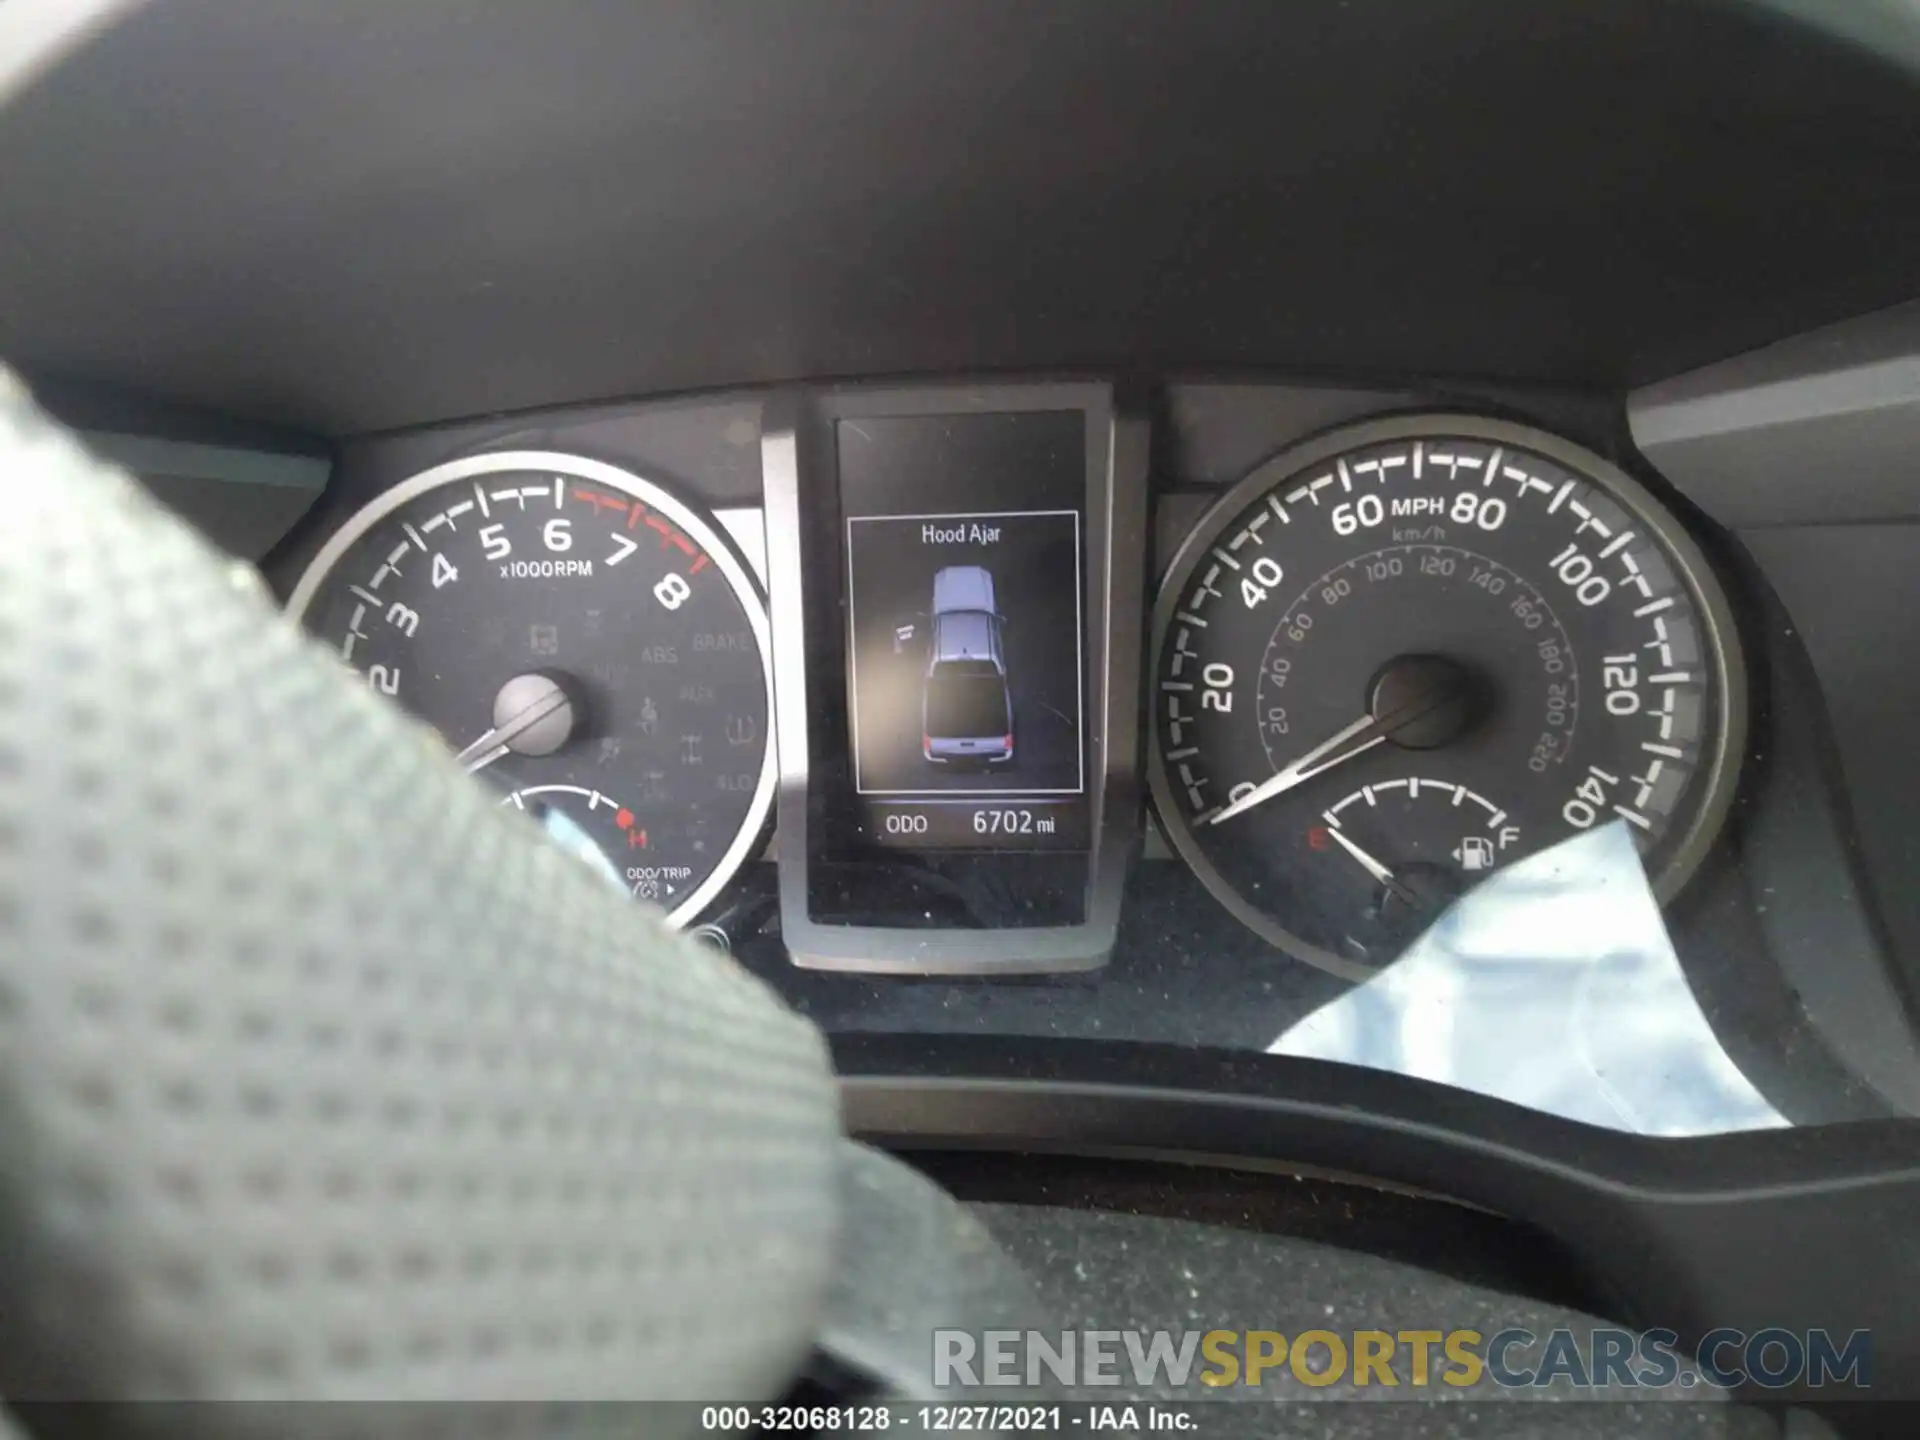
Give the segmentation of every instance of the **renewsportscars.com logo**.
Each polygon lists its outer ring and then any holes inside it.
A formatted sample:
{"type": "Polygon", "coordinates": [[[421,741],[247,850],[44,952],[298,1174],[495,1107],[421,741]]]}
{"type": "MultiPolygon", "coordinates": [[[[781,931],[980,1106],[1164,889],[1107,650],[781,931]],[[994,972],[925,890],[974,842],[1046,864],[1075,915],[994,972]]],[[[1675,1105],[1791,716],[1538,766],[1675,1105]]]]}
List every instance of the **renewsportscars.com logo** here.
{"type": "Polygon", "coordinates": [[[1516,1327],[1487,1335],[1477,1330],[1305,1330],[1292,1335],[1270,1330],[1150,1331],[935,1330],[931,1378],[935,1386],[1205,1387],[1199,1390],[1271,1386],[1396,1388],[1467,1387],[1669,1390],[1846,1386],[1862,1390],[1871,1386],[1871,1335],[1858,1329],[1839,1340],[1826,1330],[1716,1330],[1703,1337],[1696,1356],[1688,1353],[1671,1330],[1632,1331],[1598,1326],[1586,1332],[1561,1328],[1542,1335],[1516,1327]]]}

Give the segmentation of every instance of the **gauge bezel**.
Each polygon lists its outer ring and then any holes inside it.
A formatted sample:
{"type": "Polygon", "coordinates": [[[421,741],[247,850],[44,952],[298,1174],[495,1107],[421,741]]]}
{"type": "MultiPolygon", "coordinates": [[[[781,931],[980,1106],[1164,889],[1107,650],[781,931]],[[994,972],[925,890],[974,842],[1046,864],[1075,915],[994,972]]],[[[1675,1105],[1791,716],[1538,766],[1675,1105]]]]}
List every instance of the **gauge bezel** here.
{"type": "MultiPolygon", "coordinates": [[[[1745,747],[1749,707],[1746,671],[1732,609],[1705,555],[1678,517],[1643,484],[1594,451],[1536,427],[1486,416],[1446,411],[1419,411],[1343,425],[1311,436],[1271,456],[1213,502],[1188,532],[1164,573],[1152,613],[1147,693],[1156,685],[1176,610],[1198,563],[1232,523],[1263,496],[1297,474],[1347,452],[1374,444],[1428,437],[1458,437],[1533,450],[1598,485],[1628,511],[1669,557],[1695,603],[1711,656],[1716,722],[1710,744],[1704,747],[1700,774],[1704,792],[1651,882],[1655,897],[1664,905],[1685,887],[1719,835],[1732,806],[1745,747]]],[[[1210,893],[1249,929],[1291,955],[1345,978],[1363,982],[1380,971],[1307,943],[1243,898],[1201,850],[1171,791],[1160,745],[1160,718],[1148,704],[1146,734],[1148,788],[1160,831],[1210,893]]]]}
{"type": "Polygon", "coordinates": [[[744,610],[759,651],[768,724],[764,758],[750,805],[739,831],[707,878],[666,914],[667,923],[679,928],[697,917],[719,895],[763,844],[770,830],[779,770],[770,624],[762,589],[723,527],[653,481],[612,464],[558,451],[500,451],[465,457],[433,467],[404,479],[358,509],[331,535],[305,567],[285,606],[289,618],[300,624],[315,595],[355,544],[374,527],[419,497],[448,484],[490,474],[527,470],[560,474],[621,491],[664,513],[710,556],[744,610]]]}

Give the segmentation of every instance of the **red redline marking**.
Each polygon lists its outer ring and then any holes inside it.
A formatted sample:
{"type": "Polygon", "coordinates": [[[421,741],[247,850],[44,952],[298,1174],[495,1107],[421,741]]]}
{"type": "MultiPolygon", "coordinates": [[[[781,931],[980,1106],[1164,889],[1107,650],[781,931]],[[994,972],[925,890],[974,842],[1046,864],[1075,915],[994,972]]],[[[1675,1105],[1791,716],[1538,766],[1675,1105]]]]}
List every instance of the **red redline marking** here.
{"type": "Polygon", "coordinates": [[[632,504],[630,517],[626,528],[630,530],[636,526],[646,514],[645,506],[637,500],[632,504]]]}
{"type": "Polygon", "coordinates": [[[691,540],[678,532],[672,532],[671,538],[684,554],[695,555],[699,553],[698,548],[691,540]]]}
{"type": "Polygon", "coordinates": [[[602,509],[612,510],[622,514],[627,513],[628,506],[626,501],[605,494],[577,488],[573,493],[576,499],[593,505],[597,514],[602,509]]]}
{"type": "Polygon", "coordinates": [[[689,575],[697,574],[709,564],[709,557],[701,552],[688,570],[689,575]]]}
{"type": "Polygon", "coordinates": [[[662,535],[661,548],[664,549],[673,542],[674,536],[671,525],[667,522],[657,517],[649,516],[646,523],[662,535]]]}

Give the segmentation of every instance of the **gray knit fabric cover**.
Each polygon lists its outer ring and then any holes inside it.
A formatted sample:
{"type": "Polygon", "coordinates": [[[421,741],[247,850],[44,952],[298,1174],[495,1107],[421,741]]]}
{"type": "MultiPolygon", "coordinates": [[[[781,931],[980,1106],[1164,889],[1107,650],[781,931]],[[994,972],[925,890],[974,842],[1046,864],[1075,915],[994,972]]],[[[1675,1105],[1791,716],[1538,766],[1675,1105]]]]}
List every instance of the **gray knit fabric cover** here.
{"type": "MultiPolygon", "coordinates": [[[[0,1391],[8,1398],[747,1398],[777,1393],[802,1360],[819,1315],[834,1246],[836,1102],[821,1038],[757,982],[626,901],[458,771],[441,744],[294,631],[251,571],[224,560],[35,411],[20,385],[0,371],[0,1312],[0,1391]]],[[[460,1434],[527,1433],[525,1410],[467,1410],[460,1434]]],[[[625,1410],[618,1428],[685,1429],[699,1414],[625,1410]]],[[[281,1429],[272,1409],[228,1407],[221,1429],[281,1429]]]]}

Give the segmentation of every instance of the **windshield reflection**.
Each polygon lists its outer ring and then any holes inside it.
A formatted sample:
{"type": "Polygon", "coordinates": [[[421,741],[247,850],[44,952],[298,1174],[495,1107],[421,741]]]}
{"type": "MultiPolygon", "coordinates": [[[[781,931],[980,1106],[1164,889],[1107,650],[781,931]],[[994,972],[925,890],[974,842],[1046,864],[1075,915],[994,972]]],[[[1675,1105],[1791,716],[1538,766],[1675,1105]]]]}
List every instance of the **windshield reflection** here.
{"type": "Polygon", "coordinates": [[[1721,1047],[1685,978],[1629,832],[1617,822],[1568,840],[1497,872],[1454,905],[1389,968],[1292,1025],[1268,1047],[1269,1053],[1344,1062],[1438,1082],[1613,1130],[1676,1137],[1786,1126],[1787,1120],[1747,1081],[1721,1047]]]}

